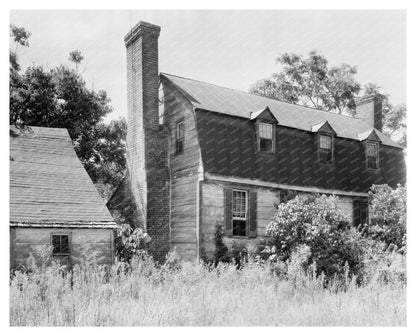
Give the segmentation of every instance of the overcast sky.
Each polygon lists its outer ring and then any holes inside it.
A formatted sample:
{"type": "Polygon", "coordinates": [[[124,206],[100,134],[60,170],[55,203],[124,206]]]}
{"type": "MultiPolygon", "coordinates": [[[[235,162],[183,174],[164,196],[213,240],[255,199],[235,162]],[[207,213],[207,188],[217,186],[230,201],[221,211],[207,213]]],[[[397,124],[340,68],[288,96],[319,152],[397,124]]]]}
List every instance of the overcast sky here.
{"type": "Polygon", "coordinates": [[[32,33],[29,48],[20,49],[19,56],[23,67],[33,64],[49,68],[63,63],[68,64],[68,55],[71,50],[80,49],[85,58],[80,69],[90,88],[107,90],[114,109],[110,119],[126,114],[127,105],[126,80],[126,58],[123,37],[141,19],[162,26],[159,42],[159,71],[246,91],[252,83],[280,69],[274,62],[278,55],[285,52],[305,54],[314,49],[324,54],[332,65],[344,63],[358,66],[357,78],[360,83],[377,82],[389,94],[394,104],[406,102],[406,11],[191,11],[50,11],[10,11],[10,22],[18,26],[23,26],[32,33]]]}

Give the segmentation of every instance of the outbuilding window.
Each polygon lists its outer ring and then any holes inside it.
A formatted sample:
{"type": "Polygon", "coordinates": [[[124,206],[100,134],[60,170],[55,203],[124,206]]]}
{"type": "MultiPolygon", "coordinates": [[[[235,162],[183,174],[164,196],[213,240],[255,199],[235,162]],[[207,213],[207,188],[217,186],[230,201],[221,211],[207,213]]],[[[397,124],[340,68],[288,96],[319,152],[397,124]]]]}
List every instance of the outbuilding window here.
{"type": "Polygon", "coordinates": [[[372,169],[378,169],[379,167],[379,154],[378,143],[376,142],[367,142],[366,145],[366,154],[367,168],[372,169]]]}
{"type": "Polygon", "coordinates": [[[319,136],[319,161],[322,163],[327,164],[331,164],[333,160],[333,137],[329,135],[325,135],[321,134],[319,136]]]}
{"type": "Polygon", "coordinates": [[[258,127],[260,128],[258,129],[259,135],[259,151],[261,152],[265,152],[270,153],[274,151],[274,139],[273,124],[268,123],[260,122],[258,127]]]}
{"type": "Polygon", "coordinates": [[[183,153],[184,149],[184,147],[185,125],[184,120],[181,120],[176,123],[176,147],[175,152],[176,154],[180,154],[183,153]]]}
{"type": "Polygon", "coordinates": [[[52,237],[53,255],[56,256],[62,255],[61,256],[69,255],[70,251],[70,242],[69,235],[67,234],[53,234],[52,237]]]}

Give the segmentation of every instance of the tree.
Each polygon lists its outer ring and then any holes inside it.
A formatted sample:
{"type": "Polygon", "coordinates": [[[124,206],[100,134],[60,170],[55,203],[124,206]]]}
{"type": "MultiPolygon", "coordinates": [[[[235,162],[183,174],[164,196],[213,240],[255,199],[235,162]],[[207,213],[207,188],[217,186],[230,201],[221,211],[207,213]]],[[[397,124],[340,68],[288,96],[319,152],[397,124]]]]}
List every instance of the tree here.
{"type": "Polygon", "coordinates": [[[256,94],[290,103],[299,104],[317,109],[329,111],[336,110],[339,114],[344,113],[353,114],[355,109],[355,96],[360,92],[360,86],[356,81],[354,76],[357,72],[356,68],[343,63],[340,66],[328,67],[328,60],[323,56],[315,51],[311,51],[306,58],[299,55],[286,53],[277,58],[276,62],[283,65],[283,70],[279,73],[274,73],[270,78],[261,80],[257,82],[250,88],[250,92],[256,94]]]}
{"type": "MultiPolygon", "coordinates": [[[[346,64],[332,67],[328,67],[328,62],[326,58],[315,51],[311,51],[307,57],[295,54],[286,53],[277,58],[276,63],[283,65],[282,71],[274,74],[269,78],[260,80],[251,86],[250,91],[252,93],[290,103],[299,104],[317,109],[355,116],[355,101],[361,90],[361,86],[355,79],[357,68],[346,64]]],[[[374,83],[369,83],[363,87],[363,96],[378,94],[383,95],[383,132],[397,141],[401,146],[406,146],[406,104],[399,104],[394,106],[390,103],[388,95],[381,92],[381,87],[374,83]]]]}
{"type": "MultiPolygon", "coordinates": [[[[88,89],[84,80],[78,72],[63,65],[47,70],[40,66],[31,66],[21,73],[17,58],[10,58],[10,123],[20,127],[31,126],[67,128],[77,154],[93,181],[99,186],[99,191],[106,197],[111,189],[117,186],[125,169],[125,147],[126,125],[125,120],[112,121],[107,126],[102,119],[112,111],[109,99],[105,91],[96,91],[88,89]]],[[[11,27],[11,32],[14,41],[27,47],[30,34],[22,28],[15,28],[11,27]]],[[[77,51],[70,53],[78,65],[82,59],[81,53],[77,51]]]]}
{"type": "Polygon", "coordinates": [[[74,63],[75,63],[76,67],[76,71],[78,72],[78,65],[81,64],[81,63],[84,58],[81,54],[81,51],[79,50],[75,50],[70,52],[69,60],[74,63]]]}

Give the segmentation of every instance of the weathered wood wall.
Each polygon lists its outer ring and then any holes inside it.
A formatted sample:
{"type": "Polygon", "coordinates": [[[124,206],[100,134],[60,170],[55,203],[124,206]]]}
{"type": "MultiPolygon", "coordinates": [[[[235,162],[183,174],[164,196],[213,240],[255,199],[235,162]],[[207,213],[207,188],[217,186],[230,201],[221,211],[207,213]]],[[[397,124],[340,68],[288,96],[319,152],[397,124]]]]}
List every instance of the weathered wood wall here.
{"type": "Polygon", "coordinates": [[[200,154],[194,114],[192,107],[188,101],[184,99],[178,91],[169,85],[169,83],[164,83],[163,89],[164,95],[164,111],[168,111],[164,116],[164,124],[168,127],[170,136],[168,153],[170,162],[171,176],[171,250],[175,249],[184,260],[196,260],[197,256],[197,242],[198,236],[197,227],[198,197],[198,170],[200,166],[200,154]],[[176,154],[175,142],[176,138],[176,123],[181,120],[185,121],[185,127],[184,150],[182,154],[176,154]]]}
{"type": "Polygon", "coordinates": [[[20,265],[25,265],[26,260],[29,256],[30,252],[35,252],[37,248],[47,247],[51,247],[51,234],[69,234],[71,237],[71,251],[70,255],[72,263],[79,263],[83,259],[90,260],[95,257],[98,264],[112,264],[114,257],[114,237],[112,229],[93,229],[87,228],[83,229],[47,228],[32,228],[10,227],[10,266],[14,268],[20,265]]]}
{"type": "MultiPolygon", "coordinates": [[[[276,189],[251,186],[225,183],[214,181],[201,182],[202,194],[201,229],[201,247],[205,255],[209,258],[213,257],[215,245],[214,241],[215,225],[218,224],[224,225],[224,187],[243,188],[248,188],[257,192],[257,238],[235,237],[224,237],[224,241],[229,249],[234,245],[242,245],[250,243],[259,244],[266,236],[266,229],[276,212],[276,207],[280,202],[280,192],[276,189]]],[[[341,211],[348,219],[352,224],[353,218],[353,198],[339,195],[337,203],[341,211]]],[[[298,196],[306,196],[311,194],[300,192],[298,196]]]]}
{"type": "MultiPolygon", "coordinates": [[[[201,213],[201,248],[204,254],[209,258],[213,257],[215,245],[214,240],[215,227],[217,223],[224,226],[224,187],[229,186],[238,188],[243,186],[239,185],[233,185],[225,183],[205,181],[201,185],[202,192],[201,213]]],[[[275,205],[279,204],[280,199],[278,190],[250,186],[250,189],[257,192],[257,238],[235,237],[224,237],[225,244],[230,248],[234,245],[253,243],[258,244],[261,240],[265,238],[266,231],[266,227],[273,217],[276,209],[275,205]]]]}

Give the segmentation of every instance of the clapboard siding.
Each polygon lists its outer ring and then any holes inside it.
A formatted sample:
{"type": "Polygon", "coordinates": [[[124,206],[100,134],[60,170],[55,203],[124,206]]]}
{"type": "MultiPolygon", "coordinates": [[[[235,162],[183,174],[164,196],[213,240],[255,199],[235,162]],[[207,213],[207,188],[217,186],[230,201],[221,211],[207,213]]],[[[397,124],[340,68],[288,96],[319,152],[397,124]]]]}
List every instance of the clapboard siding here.
{"type": "Polygon", "coordinates": [[[170,232],[171,240],[171,249],[175,249],[184,260],[195,260],[198,255],[197,250],[198,246],[197,241],[198,237],[197,232],[197,213],[198,171],[200,164],[200,153],[198,139],[195,122],[194,112],[188,101],[183,98],[179,92],[168,84],[163,83],[164,97],[164,122],[169,130],[169,157],[171,176],[171,228],[170,232]],[[184,119],[185,127],[184,152],[178,155],[175,153],[176,147],[176,123],[184,119]]]}
{"type": "MultiPolygon", "coordinates": [[[[241,185],[234,185],[226,183],[212,182],[208,181],[201,184],[202,190],[202,200],[201,223],[202,241],[201,246],[205,254],[208,258],[212,258],[215,249],[214,236],[216,224],[224,225],[224,188],[229,187],[242,188],[241,185]]],[[[279,192],[274,189],[263,188],[248,186],[243,186],[244,187],[257,193],[257,238],[235,237],[225,237],[224,240],[229,249],[235,244],[259,243],[261,239],[264,239],[267,225],[272,219],[275,213],[276,209],[275,205],[280,202],[279,192]]]]}
{"type": "Polygon", "coordinates": [[[26,259],[39,248],[51,246],[51,234],[69,234],[71,237],[71,263],[80,263],[83,259],[88,260],[95,257],[98,264],[112,264],[114,255],[113,251],[114,245],[114,237],[112,229],[90,229],[44,228],[30,228],[10,227],[10,264],[12,268],[25,264],[26,259]]]}

